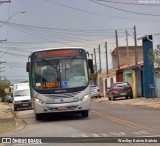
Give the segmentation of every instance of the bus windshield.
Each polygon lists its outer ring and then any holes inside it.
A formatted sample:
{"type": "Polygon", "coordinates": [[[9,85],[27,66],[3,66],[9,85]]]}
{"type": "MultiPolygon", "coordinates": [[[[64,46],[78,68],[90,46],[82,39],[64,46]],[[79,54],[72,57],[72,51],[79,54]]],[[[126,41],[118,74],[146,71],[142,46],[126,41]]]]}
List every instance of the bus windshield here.
{"type": "Polygon", "coordinates": [[[86,86],[88,85],[88,73],[86,59],[72,59],[66,58],[68,59],[51,59],[49,60],[43,59],[39,61],[36,61],[32,63],[32,79],[33,87],[36,89],[42,89],[40,90],[47,89],[57,89],[72,88],[86,86]]]}

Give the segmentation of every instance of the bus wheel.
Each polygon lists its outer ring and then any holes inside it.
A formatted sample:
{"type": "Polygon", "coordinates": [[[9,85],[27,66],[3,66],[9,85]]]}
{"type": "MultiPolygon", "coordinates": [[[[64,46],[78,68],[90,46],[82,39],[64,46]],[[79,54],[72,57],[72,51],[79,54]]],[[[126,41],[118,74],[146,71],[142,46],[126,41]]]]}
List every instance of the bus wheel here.
{"type": "Polygon", "coordinates": [[[36,120],[40,120],[41,119],[41,115],[39,114],[35,114],[35,116],[36,120]]]}
{"type": "Polygon", "coordinates": [[[89,111],[87,109],[86,111],[82,111],[81,113],[82,117],[88,117],[89,113],[89,111]]]}

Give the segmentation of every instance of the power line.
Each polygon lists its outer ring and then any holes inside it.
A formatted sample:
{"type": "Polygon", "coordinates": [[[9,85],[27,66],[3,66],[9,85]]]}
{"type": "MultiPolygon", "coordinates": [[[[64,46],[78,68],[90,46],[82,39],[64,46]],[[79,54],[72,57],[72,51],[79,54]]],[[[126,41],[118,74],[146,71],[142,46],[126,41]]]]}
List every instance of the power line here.
{"type": "Polygon", "coordinates": [[[160,15],[156,14],[143,13],[132,11],[122,9],[111,6],[104,4],[98,2],[93,0],[88,0],[90,1],[99,5],[100,5],[110,8],[121,11],[129,13],[141,15],[152,16],[158,16],[159,18],[160,15]]]}
{"type": "MultiPolygon", "coordinates": [[[[32,29],[38,29],[47,31],[47,29],[50,33],[50,31],[54,31],[54,33],[56,29],[56,31],[60,31],[65,32],[63,31],[70,32],[79,32],[83,33],[81,32],[86,33],[86,32],[89,33],[97,33],[95,32],[103,33],[107,33],[109,31],[113,31],[108,33],[110,33],[114,32],[115,29],[111,28],[113,29],[109,28],[111,29],[93,29],[95,30],[91,29],[86,29],[88,30],[84,29],[72,29],[62,28],[58,28],[52,27],[54,28],[44,27],[39,26],[27,25],[14,23],[8,22],[7,21],[6,25],[10,25],[11,27],[11,25],[19,27],[22,27],[27,28],[25,27],[32,29]]],[[[127,29],[130,29],[131,28],[126,28],[126,29],[122,28],[116,28],[116,30],[123,31],[127,29]]],[[[0,21],[0,23],[4,23],[4,21],[0,21]]]]}
{"type": "Polygon", "coordinates": [[[18,54],[9,52],[0,51],[1,52],[7,54],[15,55],[21,57],[29,57],[27,56],[22,54],[18,54]]]}
{"type": "MultiPolygon", "coordinates": [[[[63,40],[67,41],[65,40],[69,41],[78,40],[78,42],[82,42],[82,41],[86,43],[86,41],[88,41],[95,42],[95,38],[94,40],[92,39],[85,39],[77,38],[69,36],[60,35],[56,35],[55,36],[54,31],[52,35],[52,31],[48,31],[49,30],[46,28],[43,29],[42,27],[32,26],[18,24],[12,23],[7,23],[7,25],[12,27],[25,33],[39,38],[51,41],[53,42],[53,39],[49,39],[52,38],[54,38],[63,40]],[[49,37],[49,38],[45,38],[48,37],[49,37]],[[47,32],[46,30],[47,29],[47,32]]],[[[121,30],[126,30],[124,29],[118,29],[121,30]]],[[[109,35],[110,36],[114,37],[115,36],[109,35]]],[[[111,30],[110,28],[109,30],[111,30]]],[[[62,31],[61,33],[63,33],[62,31]]]]}
{"type": "Polygon", "coordinates": [[[54,4],[61,6],[69,8],[75,10],[88,13],[98,15],[103,16],[107,17],[105,16],[117,19],[131,20],[144,21],[151,21],[154,22],[152,21],[156,22],[160,22],[157,20],[152,20],[138,19],[134,19],[125,17],[121,17],[112,15],[108,15],[104,14],[91,11],[83,9],[76,8],[74,7],[70,7],[72,6],[62,4],[48,0],[43,0],[54,4]]]}
{"type": "MultiPolygon", "coordinates": [[[[102,1],[107,3],[117,3],[117,4],[124,4],[124,5],[135,5],[135,6],[160,6],[160,5],[157,5],[157,3],[155,4],[154,3],[146,4],[145,3],[139,3],[137,4],[137,3],[130,3],[130,2],[127,2],[127,3],[126,2],[110,1],[110,0],[96,0],[96,1],[102,1]]],[[[159,4],[160,4],[160,3],[159,4]]]]}

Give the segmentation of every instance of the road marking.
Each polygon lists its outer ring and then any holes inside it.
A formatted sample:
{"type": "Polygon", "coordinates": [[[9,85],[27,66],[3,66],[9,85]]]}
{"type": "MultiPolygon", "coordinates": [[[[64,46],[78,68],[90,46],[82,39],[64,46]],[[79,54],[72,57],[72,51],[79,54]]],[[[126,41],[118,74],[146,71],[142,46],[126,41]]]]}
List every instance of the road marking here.
{"type": "Polygon", "coordinates": [[[90,137],[86,134],[81,134],[81,137],[90,137]]]}
{"type": "Polygon", "coordinates": [[[114,132],[110,133],[110,134],[118,137],[118,136],[122,136],[121,135],[120,133],[112,133],[114,132]]]}
{"type": "Polygon", "coordinates": [[[93,137],[100,137],[99,134],[93,133],[92,132],[93,137]]]}
{"type": "MultiPolygon", "coordinates": [[[[77,134],[73,134],[69,137],[121,137],[128,136],[128,134],[124,132],[112,132],[108,133],[99,133],[101,134],[95,133],[83,133],[77,134]]],[[[151,134],[145,131],[135,131],[137,132],[132,132],[132,134],[143,137],[160,137],[160,135],[150,135],[152,136],[148,135],[151,134]]]]}
{"type": "Polygon", "coordinates": [[[115,134],[111,133],[107,133],[109,134],[104,133],[100,134],[96,133],[92,133],[84,134],[86,133],[82,133],[80,134],[73,134],[69,137],[107,137],[115,135],[116,136],[123,136],[119,133],[113,133],[115,134]]]}
{"type": "Polygon", "coordinates": [[[152,131],[160,131],[156,129],[155,129],[140,125],[141,124],[138,124],[125,120],[115,117],[111,116],[112,115],[103,114],[99,112],[91,110],[92,113],[96,115],[104,118],[115,122],[129,127],[134,128],[141,128],[146,129],[152,131]]]}
{"type": "Polygon", "coordinates": [[[99,134],[101,138],[102,137],[108,137],[110,135],[108,134],[104,134],[106,133],[102,134],[99,134]]]}
{"type": "Polygon", "coordinates": [[[133,132],[133,134],[138,135],[142,135],[143,134],[148,135],[149,133],[145,131],[136,131],[138,132],[133,132]]]}
{"type": "Polygon", "coordinates": [[[81,134],[73,134],[69,137],[89,137],[89,135],[83,133],[81,134]]]}

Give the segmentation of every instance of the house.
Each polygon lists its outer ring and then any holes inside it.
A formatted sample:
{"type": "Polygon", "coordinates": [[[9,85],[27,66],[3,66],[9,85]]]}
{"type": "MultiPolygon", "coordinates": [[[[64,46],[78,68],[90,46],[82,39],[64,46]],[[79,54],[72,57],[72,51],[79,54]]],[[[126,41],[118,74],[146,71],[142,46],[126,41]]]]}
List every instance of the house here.
{"type": "Polygon", "coordinates": [[[106,72],[102,73],[99,75],[98,76],[98,80],[99,86],[102,92],[105,94],[107,88],[103,88],[105,87],[109,87],[112,82],[116,82],[125,81],[130,83],[133,89],[134,97],[141,96],[143,95],[143,87],[142,89],[143,83],[143,69],[142,71],[143,65],[143,51],[142,46],[137,46],[137,66],[136,63],[136,55],[135,51],[136,47],[134,46],[121,46],[119,47],[114,49],[111,54],[112,56],[113,68],[108,72],[110,72],[109,75],[106,76],[106,72]],[[106,80],[105,82],[103,81],[106,80]],[[106,84],[105,86],[103,85],[106,84]]]}

